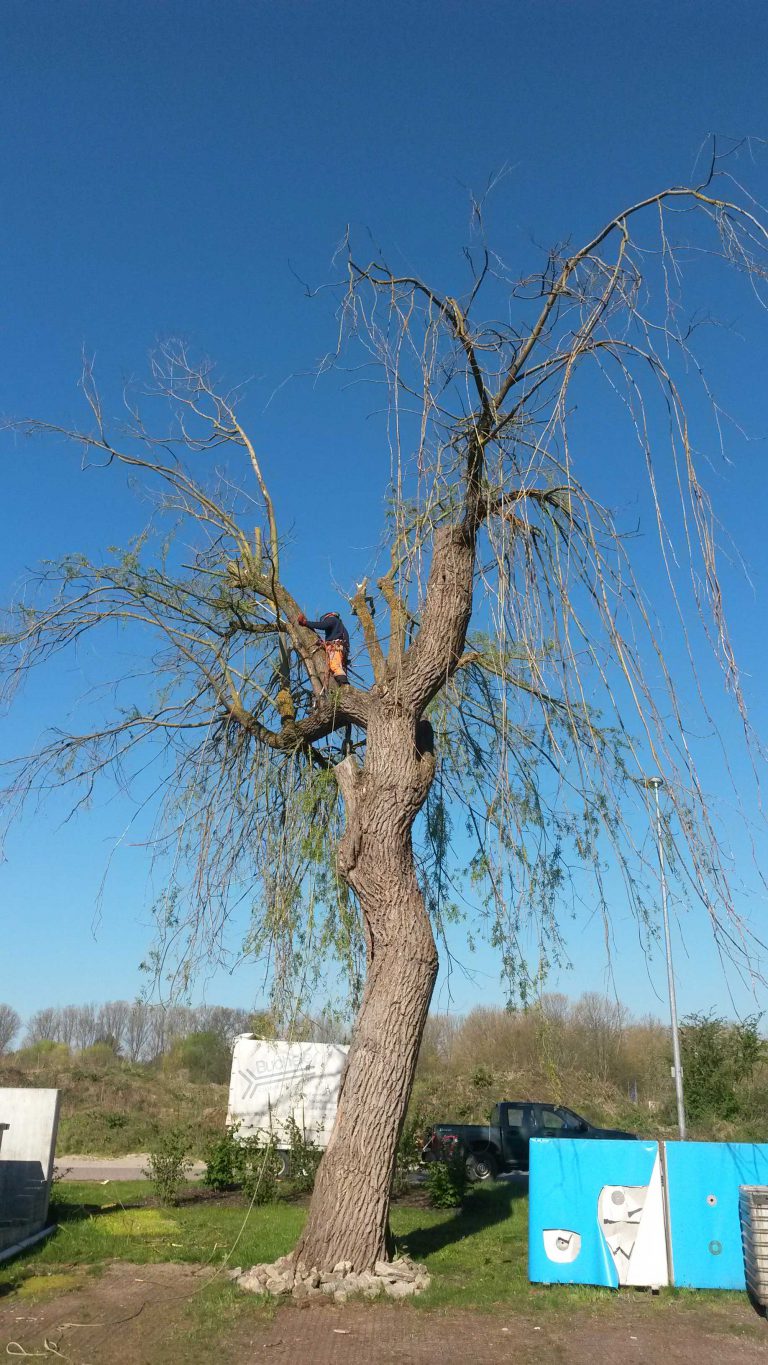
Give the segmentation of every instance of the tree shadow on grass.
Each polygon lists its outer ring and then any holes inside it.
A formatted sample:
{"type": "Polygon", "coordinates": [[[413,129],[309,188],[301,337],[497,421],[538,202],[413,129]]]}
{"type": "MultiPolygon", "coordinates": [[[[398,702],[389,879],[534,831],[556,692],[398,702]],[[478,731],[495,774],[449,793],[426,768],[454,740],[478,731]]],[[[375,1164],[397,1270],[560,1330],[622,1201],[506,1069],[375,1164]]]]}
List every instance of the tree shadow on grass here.
{"type": "MultiPolygon", "coordinates": [[[[84,1220],[106,1213],[113,1214],[120,1211],[151,1210],[171,1213],[188,1207],[209,1206],[215,1209],[222,1208],[248,1209],[248,1200],[240,1189],[222,1192],[194,1185],[181,1189],[177,1203],[167,1205],[153,1192],[147,1183],[147,1193],[128,1200],[115,1199],[102,1203],[85,1200],[75,1202],[66,1198],[57,1198],[56,1193],[52,1193],[49,1210],[49,1222],[59,1224],[84,1220]]],[[[305,1196],[284,1200],[286,1204],[305,1201],[305,1196]]]]}
{"type": "Polygon", "coordinates": [[[515,1204],[527,1195],[528,1185],[527,1178],[519,1178],[505,1180],[475,1188],[468,1194],[463,1208],[445,1221],[433,1226],[418,1228],[396,1238],[398,1245],[416,1260],[434,1254],[448,1245],[464,1240],[508,1219],[515,1204]]]}
{"type": "Polygon", "coordinates": [[[62,1224],[85,1220],[103,1214],[114,1214],[120,1211],[138,1210],[146,1207],[143,1201],[116,1201],[103,1204],[83,1201],[76,1203],[65,1200],[59,1201],[52,1197],[49,1207],[48,1224],[62,1224]]]}

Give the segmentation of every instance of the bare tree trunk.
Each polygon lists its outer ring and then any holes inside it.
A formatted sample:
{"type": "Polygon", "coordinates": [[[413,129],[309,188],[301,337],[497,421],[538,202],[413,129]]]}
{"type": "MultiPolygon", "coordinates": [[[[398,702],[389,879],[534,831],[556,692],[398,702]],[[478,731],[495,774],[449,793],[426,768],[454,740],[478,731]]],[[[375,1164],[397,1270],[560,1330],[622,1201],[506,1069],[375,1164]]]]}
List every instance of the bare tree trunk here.
{"type": "Polygon", "coordinates": [[[419,752],[416,735],[432,731],[403,716],[395,700],[385,695],[370,717],[365,768],[361,771],[351,757],[336,769],[347,808],[347,829],[339,851],[339,870],[360,897],[368,951],[367,977],[331,1139],[319,1169],[306,1228],[295,1254],[308,1268],[331,1269],[340,1260],[351,1261],[354,1271],[369,1269],[388,1254],[388,1212],[397,1147],[411,1091],[422,1033],[437,973],[438,959],[430,922],[416,876],[411,843],[411,826],[430,786],[435,766],[430,746],[419,752]]]}
{"type": "Polygon", "coordinates": [[[369,1270],[389,1253],[388,1211],[398,1142],[409,1102],[422,1034],[438,969],[437,949],[414,867],[411,830],[435,774],[432,726],[421,718],[426,705],[454,670],[465,642],[471,608],[475,539],[472,519],[436,532],[421,631],[408,654],[390,665],[371,691],[364,768],[349,758],[335,768],[348,820],[338,855],[339,872],[358,895],[366,936],[368,972],[331,1140],[319,1168],[306,1228],[294,1254],[306,1267],[330,1270],[341,1260],[352,1262],[353,1271],[369,1270]]]}

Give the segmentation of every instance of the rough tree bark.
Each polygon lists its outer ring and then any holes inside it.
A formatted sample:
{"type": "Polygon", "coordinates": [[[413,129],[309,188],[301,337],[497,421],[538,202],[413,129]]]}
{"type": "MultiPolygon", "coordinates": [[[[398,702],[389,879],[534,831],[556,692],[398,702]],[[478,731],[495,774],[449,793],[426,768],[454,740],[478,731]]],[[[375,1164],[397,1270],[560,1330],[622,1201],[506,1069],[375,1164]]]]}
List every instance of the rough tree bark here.
{"type": "Polygon", "coordinates": [[[335,769],[345,804],[346,828],[338,853],[339,872],[356,893],[363,917],[367,951],[367,975],[332,1136],[318,1171],[308,1221],[294,1256],[308,1267],[331,1270],[340,1260],[350,1261],[355,1272],[370,1269],[389,1252],[388,1213],[397,1147],[410,1097],[422,1034],[438,970],[437,950],[414,863],[411,839],[412,825],[427,796],[435,771],[431,725],[421,716],[426,704],[454,671],[464,645],[471,611],[475,534],[466,521],[436,536],[420,634],[410,650],[393,661],[371,692],[364,766],[350,756],[335,769]]]}

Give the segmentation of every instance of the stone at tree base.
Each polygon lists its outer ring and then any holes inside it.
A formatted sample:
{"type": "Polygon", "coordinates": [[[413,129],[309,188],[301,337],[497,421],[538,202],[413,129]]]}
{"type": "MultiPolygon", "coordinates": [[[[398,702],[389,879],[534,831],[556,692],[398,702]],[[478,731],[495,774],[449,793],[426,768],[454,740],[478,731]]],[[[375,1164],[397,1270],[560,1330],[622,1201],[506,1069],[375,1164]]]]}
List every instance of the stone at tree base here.
{"type": "Polygon", "coordinates": [[[391,1296],[396,1298],[410,1296],[419,1292],[420,1286],[416,1281],[397,1280],[388,1284],[387,1293],[391,1296]]]}
{"type": "Polygon", "coordinates": [[[265,1288],[267,1292],[275,1296],[284,1296],[290,1294],[294,1286],[287,1283],[284,1278],[271,1278],[266,1281],[265,1288]]]}
{"type": "Polygon", "coordinates": [[[298,1300],[315,1299],[323,1297],[333,1298],[336,1303],[345,1303],[351,1295],[361,1294],[367,1298],[377,1298],[383,1293],[395,1298],[406,1298],[421,1292],[430,1284],[430,1278],[425,1266],[414,1263],[409,1257],[399,1257],[391,1262],[377,1262],[373,1271],[354,1272],[350,1261],[339,1261],[332,1271],[318,1271],[316,1267],[309,1269],[301,1261],[294,1265],[289,1255],[269,1264],[256,1265],[236,1278],[243,1289],[284,1298],[291,1295],[298,1300]]]}
{"type": "Polygon", "coordinates": [[[362,1272],[355,1276],[359,1287],[365,1290],[373,1289],[377,1294],[381,1288],[381,1279],[372,1272],[362,1272]]]}
{"type": "Polygon", "coordinates": [[[417,1268],[409,1258],[402,1257],[389,1262],[376,1262],[375,1269],[376,1275],[390,1281],[397,1280],[409,1280],[414,1278],[417,1268]]]}

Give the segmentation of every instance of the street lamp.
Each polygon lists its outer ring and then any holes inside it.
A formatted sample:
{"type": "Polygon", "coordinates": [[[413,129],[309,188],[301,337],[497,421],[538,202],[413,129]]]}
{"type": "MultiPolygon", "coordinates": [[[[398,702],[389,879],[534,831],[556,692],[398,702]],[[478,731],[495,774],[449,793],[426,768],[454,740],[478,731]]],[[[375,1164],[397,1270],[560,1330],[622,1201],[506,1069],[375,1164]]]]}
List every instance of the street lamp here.
{"type": "Polygon", "coordinates": [[[654,792],[656,815],[656,830],[661,882],[663,918],[664,927],[670,1011],[672,1031],[673,1058],[679,1134],[682,1141],[686,1139],[686,1131],[680,1046],[668,909],[666,870],[662,836],[662,828],[659,791],[664,785],[663,779],[656,776],[640,779],[640,785],[654,792]]]}

